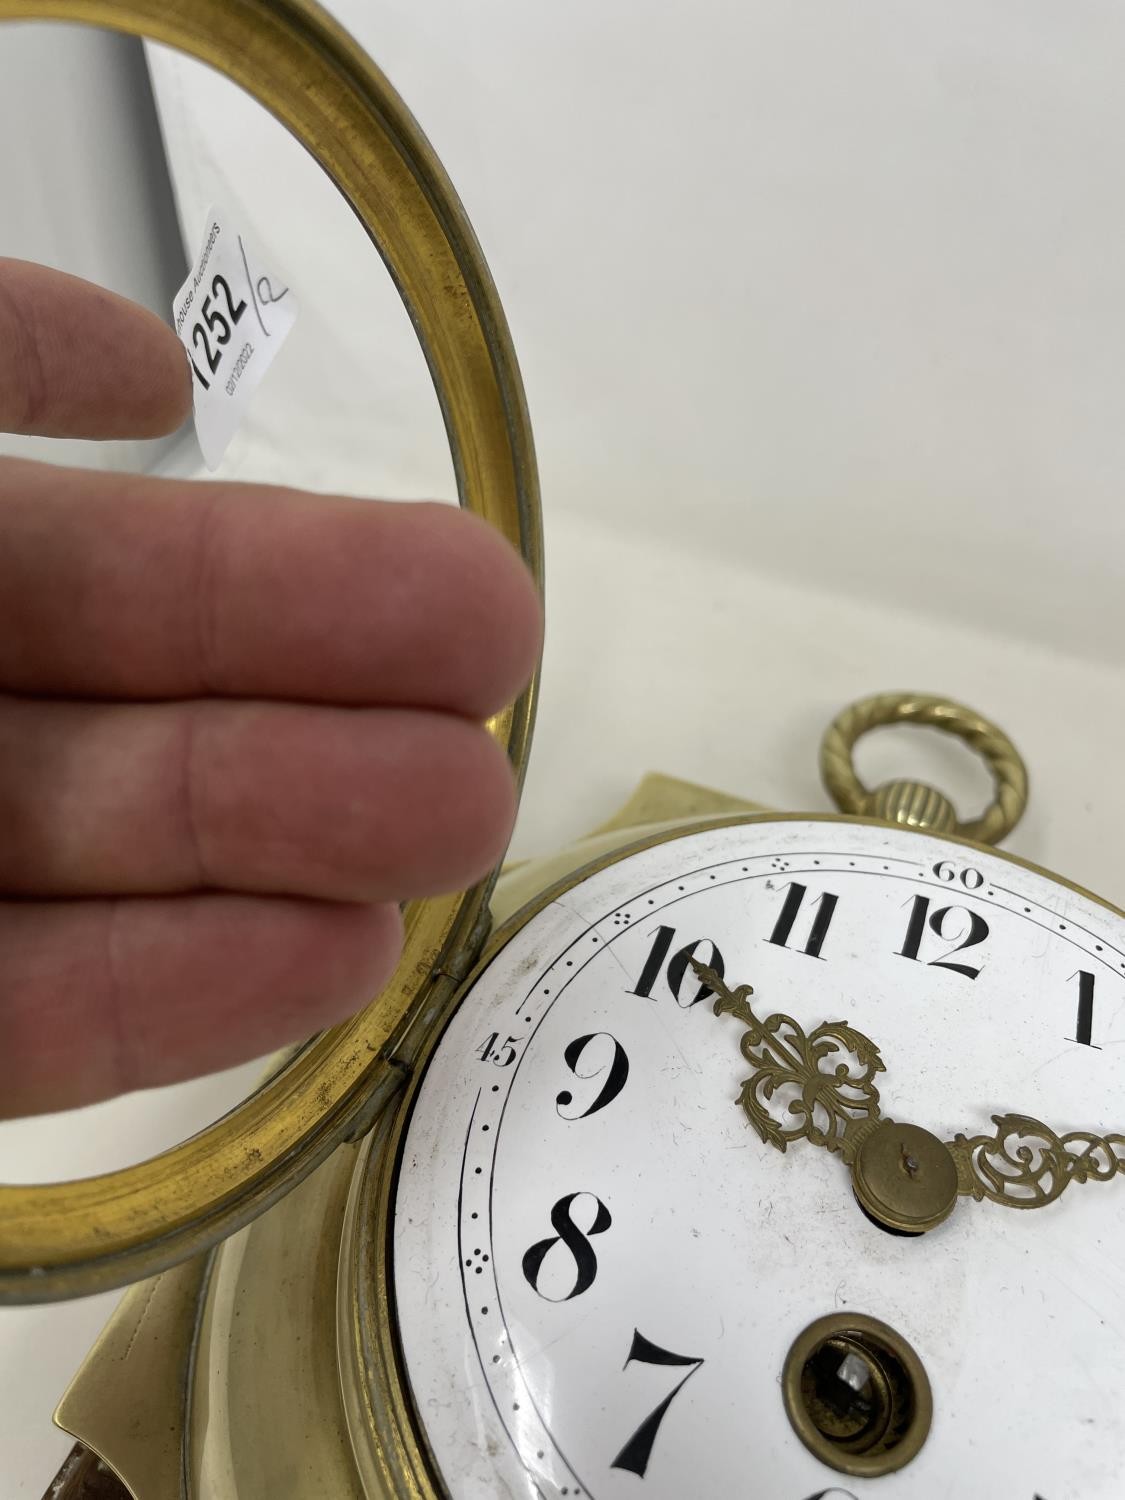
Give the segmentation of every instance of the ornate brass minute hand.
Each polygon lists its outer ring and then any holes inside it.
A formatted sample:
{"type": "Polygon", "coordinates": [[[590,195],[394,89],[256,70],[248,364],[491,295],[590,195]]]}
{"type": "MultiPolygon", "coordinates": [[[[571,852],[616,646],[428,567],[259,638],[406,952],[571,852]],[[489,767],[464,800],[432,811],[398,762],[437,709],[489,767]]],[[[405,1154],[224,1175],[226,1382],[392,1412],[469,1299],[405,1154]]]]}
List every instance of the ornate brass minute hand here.
{"type": "Polygon", "coordinates": [[[986,1199],[1013,1208],[1036,1208],[1056,1200],[1071,1182],[1105,1181],[1125,1172],[1125,1135],[1116,1133],[1102,1136],[1082,1131],[1059,1135],[1039,1119],[1012,1113],[992,1116],[996,1131],[991,1135],[958,1136],[946,1144],[957,1167],[959,1193],[978,1200],[986,1199]]]}
{"type": "Polygon", "coordinates": [[[844,1022],[825,1022],[807,1034],[793,1018],[779,1012],[759,1020],[750,1005],[751,985],[730,989],[715,969],[691,960],[699,979],[715,993],[714,1014],[735,1016],[747,1028],[739,1049],[755,1071],[742,1085],[737,1100],[762,1140],[785,1152],[790,1142],[805,1139],[839,1154],[850,1169],[855,1196],[866,1213],[888,1229],[907,1234],[920,1234],[945,1220],[961,1195],[1018,1208],[1035,1208],[1056,1200],[1072,1181],[1108,1180],[1125,1172],[1125,1135],[1075,1132],[1060,1136],[1036,1118],[1016,1114],[994,1115],[995,1133],[945,1141],[916,1125],[896,1122],[882,1115],[873,1076],[885,1068],[874,1042],[844,1022]]]}

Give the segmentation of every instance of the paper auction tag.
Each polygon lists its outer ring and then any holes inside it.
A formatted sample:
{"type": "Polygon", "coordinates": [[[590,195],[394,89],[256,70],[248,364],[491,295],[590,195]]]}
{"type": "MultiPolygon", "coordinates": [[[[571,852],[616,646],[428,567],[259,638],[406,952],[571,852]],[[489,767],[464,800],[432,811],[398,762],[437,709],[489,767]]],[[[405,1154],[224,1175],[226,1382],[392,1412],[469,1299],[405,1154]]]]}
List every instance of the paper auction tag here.
{"type": "Polygon", "coordinates": [[[208,212],[201,250],[173,305],[174,328],[188,354],[193,370],[194,417],[198,439],[208,470],[218,466],[252,396],[294,325],[297,310],[295,297],[285,282],[272,273],[258,251],[234,228],[230,216],[214,207],[208,212]]]}

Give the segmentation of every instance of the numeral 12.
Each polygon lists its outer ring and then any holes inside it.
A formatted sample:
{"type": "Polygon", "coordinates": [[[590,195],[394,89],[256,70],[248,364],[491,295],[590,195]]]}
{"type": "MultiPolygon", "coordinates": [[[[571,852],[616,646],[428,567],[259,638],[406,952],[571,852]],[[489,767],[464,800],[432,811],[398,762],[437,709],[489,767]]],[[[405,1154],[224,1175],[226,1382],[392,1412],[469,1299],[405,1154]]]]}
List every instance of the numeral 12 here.
{"type": "Polygon", "coordinates": [[[900,956],[950,970],[975,981],[981,969],[967,964],[951,962],[948,957],[925,960],[920,959],[920,950],[927,924],[935,935],[947,942],[952,941],[952,935],[946,932],[947,919],[960,912],[969,918],[969,932],[948,951],[957,952],[978,945],[988,937],[989,927],[983,917],[965,907],[952,907],[942,908],[930,913],[930,899],[919,894],[912,899],[910,917],[903,946],[899,951],[900,956]]]}

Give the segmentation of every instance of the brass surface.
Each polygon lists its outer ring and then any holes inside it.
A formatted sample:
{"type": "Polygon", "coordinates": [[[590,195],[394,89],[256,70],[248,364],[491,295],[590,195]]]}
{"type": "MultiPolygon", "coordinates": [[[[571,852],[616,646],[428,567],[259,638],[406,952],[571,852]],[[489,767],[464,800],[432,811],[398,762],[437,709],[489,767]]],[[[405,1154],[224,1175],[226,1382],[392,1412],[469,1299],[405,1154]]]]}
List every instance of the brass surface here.
{"type": "Polygon", "coordinates": [[[78,1437],[117,1473],[135,1496],[160,1500],[181,1494],[184,1423],[190,1402],[198,1323],[211,1259],[206,1253],[127,1290],[58,1405],[53,1418],[62,1429],[78,1437]]]}
{"type": "MultiPolygon", "coordinates": [[[[710,827],[802,821],[886,827],[874,817],[732,812],[717,793],[708,817],[683,820],[694,792],[668,778],[663,787],[672,798],[656,808],[655,828],[619,828],[545,860],[527,862],[500,879],[490,904],[498,922],[472,972],[448,988],[412,1060],[407,1087],[355,1154],[340,1151],[320,1170],[326,1178],[338,1172],[350,1179],[340,1246],[334,1324],[317,1323],[311,1332],[338,1361],[338,1388],[300,1392],[287,1388],[268,1357],[246,1365],[247,1379],[231,1397],[231,1411],[265,1400],[279,1414],[276,1426],[309,1427],[327,1414],[334,1425],[343,1409],[359,1487],[366,1500],[441,1500],[445,1493],[426,1443],[424,1426],[413,1406],[398,1339],[391,1237],[397,1177],[410,1107],[445,1025],[478,976],[525,923],[587,877],[634,852],[710,827]]],[[[283,1295],[286,1307],[314,1298],[323,1307],[323,1288],[331,1278],[331,1257],[319,1252],[322,1237],[336,1238],[334,1226],[309,1215],[296,1195],[273,1210],[278,1232],[250,1236],[241,1258],[242,1316],[265,1317],[283,1295]]],[[[147,1373],[135,1364],[118,1365],[96,1359],[97,1350],[76,1380],[59,1416],[83,1438],[76,1415],[90,1385],[102,1387],[97,1402],[103,1437],[119,1453],[133,1440],[132,1421],[136,1391],[147,1373]]],[[[237,1475],[238,1489],[202,1496],[194,1489],[183,1490],[183,1500],[269,1500],[252,1473],[237,1475]]],[[[1124,912],[1019,857],[999,853],[1008,864],[1043,875],[1125,919],[1124,912]]],[[[181,1431],[189,1419],[169,1388],[163,1419],[181,1431]]],[[[138,1500],[163,1500],[170,1490],[158,1483],[137,1489],[138,1500]]],[[[928,1413],[929,1388],[919,1364],[912,1376],[928,1413]]],[[[950,850],[979,848],[968,840],[946,836],[950,850]]],[[[190,1324],[202,1307],[201,1297],[194,1311],[181,1311],[181,1321],[190,1324]]],[[[862,1330],[871,1321],[852,1315],[846,1325],[862,1330]]],[[[155,1295],[149,1317],[157,1315],[161,1295],[155,1295]]],[[[223,1247],[213,1253],[219,1262],[231,1251],[223,1247]]]]}
{"type": "MultiPolygon", "coordinates": [[[[317,160],[364,225],[404,299],[430,368],[447,429],[461,503],[500,527],[541,578],[540,516],[533,447],[520,377],[499,300],[467,219],[429,144],[387,81],[346,33],[311,0],[0,0],[0,19],[56,19],[104,26],[174,46],[219,70],[267,108],[317,160]]],[[[400,1082],[381,1054],[413,1006],[423,1005],[432,972],[456,967],[458,951],[476,941],[491,881],[470,892],[416,904],[406,911],[406,952],[391,981],[366,1011],[309,1043],[288,1067],[230,1114],[174,1149],[135,1167],[76,1182],[0,1188],[0,1302],[38,1301],[83,1294],[157,1272],[227,1235],[276,1201],[347,1137],[363,1131],[400,1082]]],[[[495,717],[489,726],[522,776],[534,714],[534,684],[513,707],[495,717]]]]}
{"type": "MultiPolygon", "coordinates": [[[[279,1206],[214,1251],[129,1290],[58,1406],[56,1422],[120,1469],[138,1500],[163,1500],[182,1483],[184,1500],[272,1500],[279,1491],[274,1466],[284,1459],[286,1498],[363,1496],[365,1500],[434,1500],[443,1494],[418,1429],[397,1352],[387,1243],[394,1200],[386,1181],[393,1172],[406,1109],[386,1111],[362,1146],[340,1148],[279,1206]],[[216,1268],[211,1283],[204,1276],[213,1259],[216,1268]]],[[[499,880],[490,902],[495,913],[510,917],[559,880],[560,867],[583,867],[642,832],[629,819],[638,808],[664,833],[706,813],[730,822],[733,808],[753,805],[664,776],[644,780],[611,822],[616,830],[581,841],[563,854],[525,863],[499,880]]],[[[445,1015],[450,1014],[465,985],[450,985],[445,1015]]]]}
{"type": "Polygon", "coordinates": [[[898,780],[879,785],[869,796],[867,809],[874,816],[894,824],[940,834],[955,831],[957,824],[956,811],[951,801],[938,791],[924,783],[898,780]]]}
{"type": "Polygon", "coordinates": [[[745,984],[731,990],[716,970],[691,958],[691,964],[703,984],[716,994],[713,1009],[716,1016],[732,1015],[747,1028],[739,1043],[742,1054],[755,1070],[743,1083],[737,1100],[763,1142],[785,1152],[789,1143],[804,1139],[838,1154],[851,1167],[861,1144],[880,1122],[879,1095],[873,1079],[884,1067],[877,1048],[867,1037],[842,1021],[824,1022],[809,1034],[790,1016],[778,1012],[759,1021],[748,1001],[754,987],[745,984]]]}
{"type": "Polygon", "coordinates": [[[1102,1136],[1081,1130],[1060,1136],[1044,1123],[1031,1117],[1010,1113],[991,1117],[996,1128],[992,1135],[958,1136],[946,1144],[955,1164],[960,1194],[1014,1208],[1037,1208],[1055,1201],[1072,1182],[1107,1181],[1125,1172],[1125,1135],[1117,1133],[1102,1136]]]}
{"type": "Polygon", "coordinates": [[[995,844],[1016,826],[1029,800],[1027,769],[1010,739],[1000,728],[965,706],[939,696],[888,692],[855,702],[839,714],[822,738],[820,757],[822,779],[834,802],[845,813],[874,815],[886,821],[943,834],[952,833],[980,843],[995,844]],[[851,756],[855,742],[872,728],[904,723],[934,727],[965,741],[983,757],[992,773],[996,799],[979,817],[959,823],[948,799],[926,784],[898,780],[871,791],[860,781],[851,756]]]}
{"type": "MultiPolygon", "coordinates": [[[[341,1257],[336,1339],[345,1407],[356,1465],[367,1500],[445,1500],[446,1492],[413,1404],[398,1333],[394,1282],[393,1235],[395,1188],[402,1145],[409,1119],[409,1107],[404,1105],[392,1119],[383,1119],[366,1144],[364,1162],[353,1178],[341,1257]]],[[[421,1078],[418,1074],[410,1091],[413,1097],[421,1078]]]]}
{"type": "Polygon", "coordinates": [[[879,1477],[903,1468],[920,1452],[932,1425],[933,1403],[931,1388],[923,1364],[910,1344],[890,1326],[862,1313],[829,1314],[809,1325],[795,1341],[786,1358],[781,1381],[785,1410],[798,1437],[820,1461],[840,1472],[859,1477],[879,1477]],[[824,1393],[825,1376],[843,1366],[846,1359],[864,1367],[869,1385],[853,1394],[846,1380],[840,1379],[839,1402],[824,1393]]]}
{"type": "MultiPolygon", "coordinates": [[[[316,1329],[338,1359],[340,1390],[318,1394],[310,1408],[297,1410],[293,1392],[276,1391],[270,1397],[286,1423],[316,1423],[323,1401],[331,1409],[342,1402],[365,1500],[443,1500],[445,1493],[425,1443],[424,1429],[414,1410],[398,1343],[390,1239],[401,1143],[428,1053],[438,1044],[444,1024],[477,976],[476,970],[456,990],[432,1030],[396,1108],[385,1113],[354,1159],[345,1230],[340,1239],[339,1289],[335,1326],[316,1329]]],[[[627,829],[589,861],[570,855],[571,869],[553,884],[536,890],[536,869],[553,872],[558,861],[529,862],[499,881],[492,905],[511,914],[491,935],[478,967],[484,968],[523,924],[586,877],[632,853],[706,827],[802,821],[882,827],[878,820],[835,815],[722,813],[699,823],[674,819],[667,827],[642,832],[627,829]]],[[[280,1229],[268,1242],[255,1240],[243,1263],[245,1291],[263,1309],[275,1307],[282,1288],[288,1306],[317,1295],[318,1278],[329,1275],[325,1262],[314,1254],[317,1237],[327,1226],[302,1214],[293,1195],[273,1210],[280,1229]]],[[[136,1438],[132,1416],[141,1384],[156,1375],[134,1365],[97,1360],[97,1349],[77,1376],[59,1415],[61,1424],[98,1451],[126,1452],[136,1438]],[[91,1409],[97,1411],[97,1433],[83,1426],[91,1409]]],[[[1013,866],[1044,875],[1125,920],[1125,912],[1020,857],[996,851],[997,856],[1013,866]]],[[[274,1500],[244,1476],[241,1490],[203,1497],[188,1489],[183,1500],[274,1500]]],[[[255,1391],[243,1390],[238,1402],[256,1402],[274,1386],[270,1366],[264,1363],[257,1369],[255,1391]]],[[[161,1416],[166,1425],[186,1423],[187,1415],[174,1404],[189,1397],[170,1388],[161,1416]]],[[[164,1500],[169,1491],[159,1483],[136,1489],[137,1500],[164,1500]]],[[[320,1170],[326,1174],[343,1167],[346,1153],[340,1152],[320,1170]]],[[[182,1310],[181,1321],[191,1327],[199,1308],[182,1310]]],[[[962,839],[946,838],[952,849],[977,847],[962,839]]],[[[150,1316],[158,1316],[160,1294],[153,1301],[150,1316]]]]}
{"type": "Polygon", "coordinates": [[[958,1195],[958,1171],[950,1149],[934,1134],[916,1125],[886,1120],[864,1138],[856,1153],[852,1171],[854,1191],[861,1206],[883,1226],[903,1234],[922,1234],[943,1222],[955,1207],[958,1195]]]}
{"type": "Polygon", "coordinates": [[[649,772],[643,778],[629,798],[611,818],[591,831],[582,841],[582,846],[605,835],[636,831],[650,825],[666,825],[675,820],[697,820],[727,813],[767,812],[764,806],[690,782],[655,772],[649,772]]]}
{"type": "Polygon", "coordinates": [[[199,1329],[182,1432],[184,1487],[191,1500],[218,1500],[233,1495],[254,1500],[366,1500],[353,1461],[333,1333],[345,1208],[360,1147],[347,1143],[295,1189],[283,1212],[262,1215],[212,1253],[213,1267],[198,1307],[199,1329]]]}

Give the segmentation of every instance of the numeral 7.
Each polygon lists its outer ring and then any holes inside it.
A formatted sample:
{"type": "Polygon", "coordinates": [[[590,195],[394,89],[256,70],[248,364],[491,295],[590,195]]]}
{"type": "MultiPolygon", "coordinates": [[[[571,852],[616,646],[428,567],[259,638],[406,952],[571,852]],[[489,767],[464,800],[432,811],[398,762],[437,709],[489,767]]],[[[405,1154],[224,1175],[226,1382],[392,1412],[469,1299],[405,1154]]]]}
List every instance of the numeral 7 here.
{"type": "Polygon", "coordinates": [[[640,1478],[644,1478],[654,1443],[662,1421],[672,1401],[686,1382],[704,1362],[701,1358],[679,1355],[656,1345],[635,1329],[630,1351],[623,1368],[633,1361],[659,1365],[691,1367],[668,1395],[642,1422],[615,1458],[611,1466],[632,1472],[640,1478]]]}

